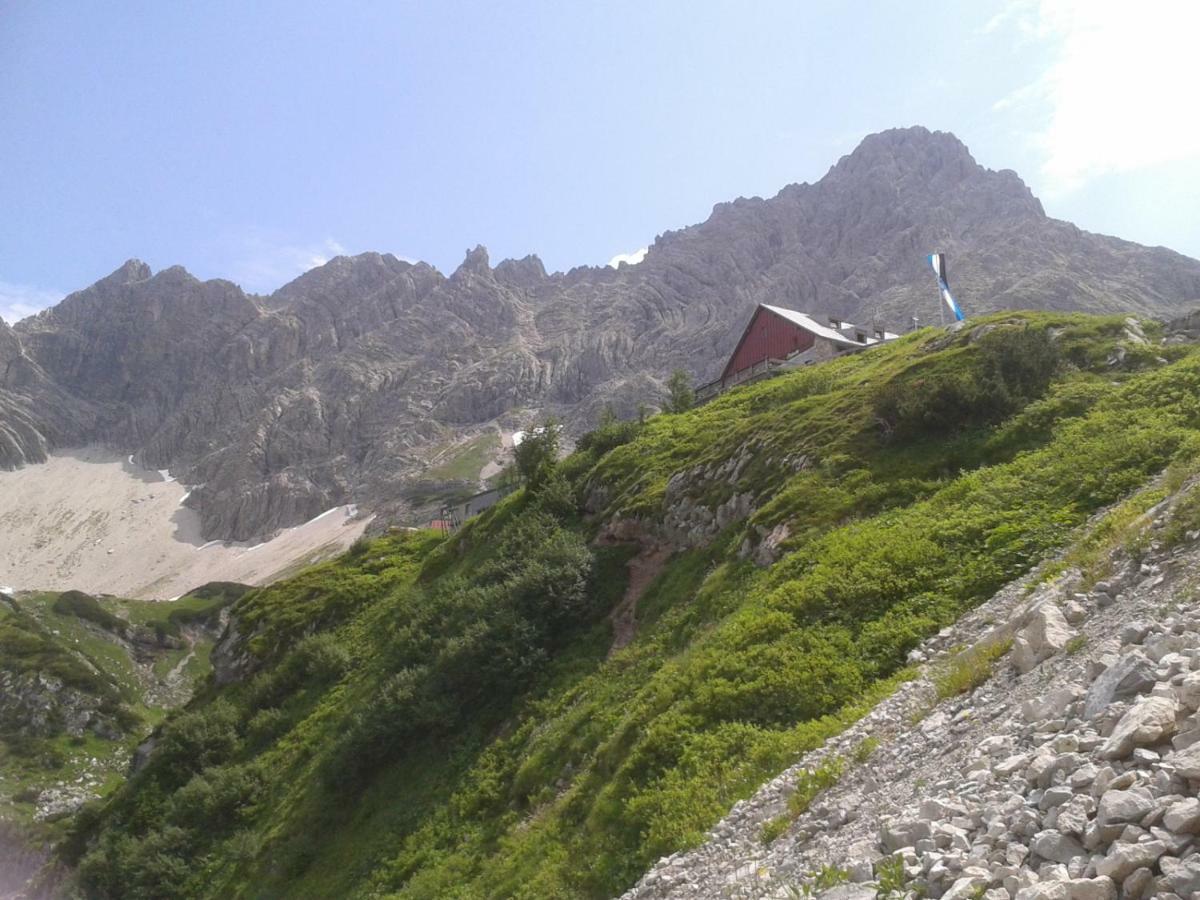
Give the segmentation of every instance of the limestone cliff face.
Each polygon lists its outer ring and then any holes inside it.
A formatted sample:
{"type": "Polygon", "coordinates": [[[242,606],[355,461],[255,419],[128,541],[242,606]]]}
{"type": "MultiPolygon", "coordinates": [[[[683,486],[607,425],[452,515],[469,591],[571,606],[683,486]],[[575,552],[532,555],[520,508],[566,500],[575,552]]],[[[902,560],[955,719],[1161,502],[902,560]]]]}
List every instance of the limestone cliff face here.
{"type": "Polygon", "coordinates": [[[713,376],[758,301],[903,327],[911,316],[937,321],[937,298],[923,256],[935,248],[950,253],[952,283],[967,314],[1016,307],[1174,314],[1200,302],[1200,261],[1094,234],[1049,217],[1015,172],[984,170],[954,136],[914,127],[872,135],[814,184],[790,185],[774,197],[719,204],[705,223],[659,236],[640,265],[548,273],[536,255],[492,265],[484,248],[476,247],[452,275],[382,253],[338,258],[264,297],[249,296],[227,281],[200,282],[177,267],[155,274],[136,260],[12,330],[0,325],[0,466],[39,462],[53,446],[100,439],[197,486],[188,502],[200,511],[207,536],[251,540],[345,502],[403,511],[406,487],[432,445],[516,410],[555,412],[576,429],[588,426],[606,401],[625,414],[660,397],[662,378],[680,365],[702,380],[713,376]]]}
{"type": "Polygon", "coordinates": [[[94,429],[95,413],[92,407],[52,380],[27,352],[19,336],[0,320],[0,468],[11,469],[29,463],[43,462],[52,447],[70,442],[76,434],[94,429]]]}

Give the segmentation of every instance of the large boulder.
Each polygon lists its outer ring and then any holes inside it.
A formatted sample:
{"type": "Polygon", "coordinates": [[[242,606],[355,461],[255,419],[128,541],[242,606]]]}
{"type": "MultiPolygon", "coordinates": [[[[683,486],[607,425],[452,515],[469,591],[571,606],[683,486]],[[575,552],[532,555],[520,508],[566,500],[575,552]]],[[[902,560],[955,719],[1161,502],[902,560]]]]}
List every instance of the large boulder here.
{"type": "Polygon", "coordinates": [[[1164,761],[1175,769],[1177,773],[1186,778],[1200,780],[1200,744],[1194,744],[1181,750],[1168,754],[1164,761]]]}
{"type": "Polygon", "coordinates": [[[1058,606],[1049,601],[1038,606],[1031,614],[1026,624],[1015,636],[1013,646],[1013,661],[1019,672],[1026,673],[1061,650],[1076,633],[1069,625],[1058,606]]]}
{"type": "Polygon", "coordinates": [[[1172,697],[1150,696],[1141,699],[1123,715],[1099,752],[1103,758],[1116,759],[1127,757],[1136,747],[1155,745],[1175,732],[1178,704],[1172,697]]]}
{"type": "Polygon", "coordinates": [[[1099,715],[1115,700],[1148,692],[1156,682],[1154,665],[1144,653],[1139,650],[1128,653],[1106,669],[1093,683],[1086,696],[1083,713],[1084,717],[1090,719],[1099,715]]]}
{"type": "Polygon", "coordinates": [[[1156,801],[1150,791],[1144,788],[1135,788],[1128,790],[1110,790],[1103,794],[1099,802],[1096,818],[1097,823],[1102,826],[1115,824],[1135,822],[1141,819],[1155,807],[1156,801]]]}
{"type": "Polygon", "coordinates": [[[1166,845],[1161,841],[1148,841],[1141,843],[1113,843],[1105,857],[1096,862],[1096,874],[1116,880],[1122,880],[1137,869],[1144,867],[1153,867],[1156,862],[1166,851],[1166,845]]]}

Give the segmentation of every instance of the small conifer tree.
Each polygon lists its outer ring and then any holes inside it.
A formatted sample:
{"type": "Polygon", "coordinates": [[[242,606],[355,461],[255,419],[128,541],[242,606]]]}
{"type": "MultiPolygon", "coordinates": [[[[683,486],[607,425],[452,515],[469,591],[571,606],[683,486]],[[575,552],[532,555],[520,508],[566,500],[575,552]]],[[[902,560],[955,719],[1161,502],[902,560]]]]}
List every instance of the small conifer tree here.
{"type": "Polygon", "coordinates": [[[682,369],[676,369],[670,377],[667,383],[668,395],[666,407],[666,412],[679,413],[692,408],[695,402],[695,398],[688,373],[682,369]]]}

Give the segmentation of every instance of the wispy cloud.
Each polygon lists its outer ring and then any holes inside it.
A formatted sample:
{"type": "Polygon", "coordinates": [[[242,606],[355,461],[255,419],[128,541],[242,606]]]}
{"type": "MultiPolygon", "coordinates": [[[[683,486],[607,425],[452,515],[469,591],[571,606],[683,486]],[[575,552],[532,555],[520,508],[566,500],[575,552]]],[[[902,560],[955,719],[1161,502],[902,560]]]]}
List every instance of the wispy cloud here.
{"type": "Polygon", "coordinates": [[[1028,136],[1042,158],[1043,191],[1063,195],[1100,176],[1200,157],[1200,117],[1191,114],[1195,81],[1195,40],[1200,31],[1200,5],[1191,0],[1143,0],[1135,6],[1116,0],[1016,0],[984,26],[983,31],[1007,34],[1012,39],[1044,43],[1049,61],[1039,77],[996,102],[996,111],[1010,110],[1035,123],[1028,136]]]}
{"type": "Polygon", "coordinates": [[[64,296],[63,292],[0,280],[0,318],[13,325],[18,321],[57,303],[64,296]]]}
{"type": "Polygon", "coordinates": [[[610,267],[617,268],[623,263],[631,265],[635,265],[641,262],[645,257],[648,251],[648,247],[643,247],[630,253],[617,254],[606,264],[610,267]]]}
{"type": "Polygon", "coordinates": [[[240,237],[238,249],[234,253],[227,277],[251,292],[269,293],[308,270],[326,264],[331,258],[348,253],[344,246],[334,238],[308,243],[291,243],[274,241],[262,234],[253,234],[240,237]]]}

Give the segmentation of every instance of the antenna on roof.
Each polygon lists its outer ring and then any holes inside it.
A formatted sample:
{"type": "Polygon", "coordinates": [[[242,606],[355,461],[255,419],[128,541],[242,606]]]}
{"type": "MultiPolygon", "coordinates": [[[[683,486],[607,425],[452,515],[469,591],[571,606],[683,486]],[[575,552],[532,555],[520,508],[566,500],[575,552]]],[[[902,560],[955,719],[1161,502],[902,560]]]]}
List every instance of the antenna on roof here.
{"type": "MultiPolygon", "coordinates": [[[[938,280],[939,290],[942,299],[953,314],[957,321],[963,321],[964,317],[963,313],[951,294],[948,284],[946,270],[946,253],[936,252],[927,257],[930,264],[934,270],[938,280]]],[[[939,313],[943,314],[942,308],[939,303],[939,313]]]]}

